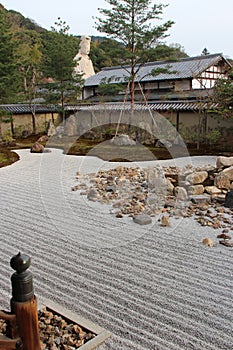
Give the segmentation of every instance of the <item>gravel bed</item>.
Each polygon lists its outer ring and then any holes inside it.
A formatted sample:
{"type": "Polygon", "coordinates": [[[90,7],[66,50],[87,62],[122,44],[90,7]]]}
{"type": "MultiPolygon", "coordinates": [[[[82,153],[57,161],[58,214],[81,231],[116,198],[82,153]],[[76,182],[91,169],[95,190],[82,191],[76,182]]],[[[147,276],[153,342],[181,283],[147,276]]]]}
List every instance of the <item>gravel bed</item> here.
{"type": "MultiPolygon", "coordinates": [[[[99,346],[98,350],[169,350],[229,350],[232,346],[232,282],[231,273],[232,249],[219,244],[217,237],[223,230],[201,225],[194,218],[171,217],[171,226],[162,227],[155,216],[150,225],[142,226],[135,224],[131,218],[126,216],[121,219],[109,214],[109,205],[89,201],[78,193],[70,190],[74,185],[77,171],[88,174],[120,165],[101,161],[93,157],[66,156],[59,150],[53,149],[51,153],[41,154],[30,154],[29,150],[18,150],[21,160],[0,170],[1,202],[0,200],[1,240],[1,263],[0,304],[2,309],[8,310],[11,296],[10,283],[10,276],[13,272],[9,265],[10,258],[20,251],[32,257],[31,271],[33,272],[35,293],[39,301],[50,299],[97,324],[111,332],[112,336],[99,346]],[[211,237],[215,243],[212,248],[201,244],[204,237],[211,237]]],[[[195,165],[214,165],[216,157],[195,157],[168,161],[155,161],[165,165],[184,165],[190,162],[195,165]]],[[[146,162],[131,165],[145,167],[154,163],[146,162]]],[[[130,166],[127,162],[121,166],[130,166]]]]}

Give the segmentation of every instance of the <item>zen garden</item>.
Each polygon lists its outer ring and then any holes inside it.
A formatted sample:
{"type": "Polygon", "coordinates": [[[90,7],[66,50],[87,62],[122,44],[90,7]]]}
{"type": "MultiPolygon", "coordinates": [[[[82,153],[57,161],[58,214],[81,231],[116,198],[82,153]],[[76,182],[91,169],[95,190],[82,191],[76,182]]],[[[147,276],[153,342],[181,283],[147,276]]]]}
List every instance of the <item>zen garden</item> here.
{"type": "Polygon", "coordinates": [[[232,346],[232,289],[231,268],[233,238],[233,60],[220,53],[210,53],[207,48],[193,56],[189,56],[180,44],[168,45],[165,40],[176,22],[163,19],[165,8],[170,5],[150,0],[105,0],[106,6],[98,9],[98,15],[93,17],[93,24],[100,36],[70,34],[70,25],[59,16],[49,31],[16,11],[7,9],[0,3],[0,119],[1,255],[2,277],[0,285],[0,350],[132,350],[229,350],[232,346]]]}

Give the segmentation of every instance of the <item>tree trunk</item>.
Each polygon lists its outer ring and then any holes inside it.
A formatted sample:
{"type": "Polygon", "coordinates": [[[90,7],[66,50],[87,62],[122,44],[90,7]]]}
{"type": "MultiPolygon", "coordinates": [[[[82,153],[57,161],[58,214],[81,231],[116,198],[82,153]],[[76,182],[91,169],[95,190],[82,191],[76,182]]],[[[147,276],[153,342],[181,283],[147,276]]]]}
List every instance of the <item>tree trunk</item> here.
{"type": "Polygon", "coordinates": [[[33,134],[36,134],[36,115],[35,111],[32,111],[32,120],[33,134]]]}

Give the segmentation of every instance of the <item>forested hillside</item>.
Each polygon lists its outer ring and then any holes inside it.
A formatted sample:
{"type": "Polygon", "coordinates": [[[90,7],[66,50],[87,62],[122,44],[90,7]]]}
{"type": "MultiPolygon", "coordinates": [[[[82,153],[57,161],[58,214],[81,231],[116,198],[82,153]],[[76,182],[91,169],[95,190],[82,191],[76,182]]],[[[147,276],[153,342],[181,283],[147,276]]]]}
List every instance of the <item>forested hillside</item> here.
{"type": "MultiPolygon", "coordinates": [[[[72,73],[73,65],[73,58],[79,49],[80,36],[69,35],[69,25],[59,18],[56,24],[51,23],[51,30],[46,30],[30,19],[26,18],[18,12],[11,10],[6,10],[0,3],[0,73],[1,77],[0,88],[0,103],[20,102],[25,100],[29,101],[36,97],[36,91],[35,87],[51,78],[55,81],[67,80],[68,74],[72,73]],[[66,67],[66,73],[63,67],[66,67]]],[[[114,40],[101,37],[92,37],[90,56],[93,62],[94,68],[96,72],[105,66],[121,65],[121,61],[115,54],[122,46],[122,44],[114,40]]],[[[178,44],[173,46],[160,45],[148,51],[148,60],[152,61],[168,59],[175,60],[187,56],[182,47],[178,44]]]]}

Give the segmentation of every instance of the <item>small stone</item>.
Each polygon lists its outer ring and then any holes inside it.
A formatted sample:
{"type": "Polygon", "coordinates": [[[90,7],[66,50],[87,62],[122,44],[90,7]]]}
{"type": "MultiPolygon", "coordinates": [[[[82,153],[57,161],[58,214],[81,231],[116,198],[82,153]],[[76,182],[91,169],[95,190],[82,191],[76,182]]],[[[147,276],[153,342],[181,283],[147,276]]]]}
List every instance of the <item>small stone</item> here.
{"type": "Polygon", "coordinates": [[[216,237],[222,239],[226,240],[230,240],[231,238],[231,236],[226,234],[227,233],[222,233],[220,234],[216,237]]]}
{"type": "Polygon", "coordinates": [[[94,189],[90,189],[87,195],[87,198],[92,201],[96,200],[98,195],[98,192],[94,189]]]}
{"type": "Polygon", "coordinates": [[[201,194],[203,195],[194,195],[190,196],[190,200],[194,203],[197,204],[201,203],[205,203],[210,202],[211,198],[210,195],[206,194],[201,194]]]}
{"type": "Polygon", "coordinates": [[[165,215],[161,217],[161,226],[162,226],[166,227],[171,226],[170,219],[170,217],[165,215]]]}
{"type": "Polygon", "coordinates": [[[203,244],[207,246],[212,247],[214,246],[214,243],[212,239],[210,238],[204,238],[202,241],[203,244]]]}
{"type": "Polygon", "coordinates": [[[221,195],[217,195],[215,198],[216,201],[220,203],[224,203],[225,201],[225,196],[226,198],[225,194],[219,194],[221,195]]]}
{"type": "Polygon", "coordinates": [[[205,189],[205,191],[209,194],[213,195],[214,194],[220,194],[221,192],[221,190],[215,186],[206,186],[205,189]]]}
{"type": "Polygon", "coordinates": [[[186,181],[188,181],[190,183],[194,185],[203,183],[207,178],[208,176],[208,172],[206,171],[198,171],[200,172],[195,172],[191,174],[190,174],[186,177],[186,181]]]}
{"type": "Polygon", "coordinates": [[[220,240],[219,243],[228,247],[233,247],[233,241],[224,240],[220,240]]]}
{"type": "Polygon", "coordinates": [[[199,195],[204,193],[204,186],[202,185],[192,185],[194,186],[190,186],[188,190],[188,193],[192,195],[199,195]]]}
{"type": "Polygon", "coordinates": [[[177,200],[183,201],[187,201],[188,197],[188,195],[186,189],[183,187],[177,186],[174,191],[176,196],[177,200]]]}
{"type": "Polygon", "coordinates": [[[152,223],[152,220],[150,216],[146,214],[139,214],[137,215],[133,218],[134,222],[140,225],[147,225],[152,223]]]}

